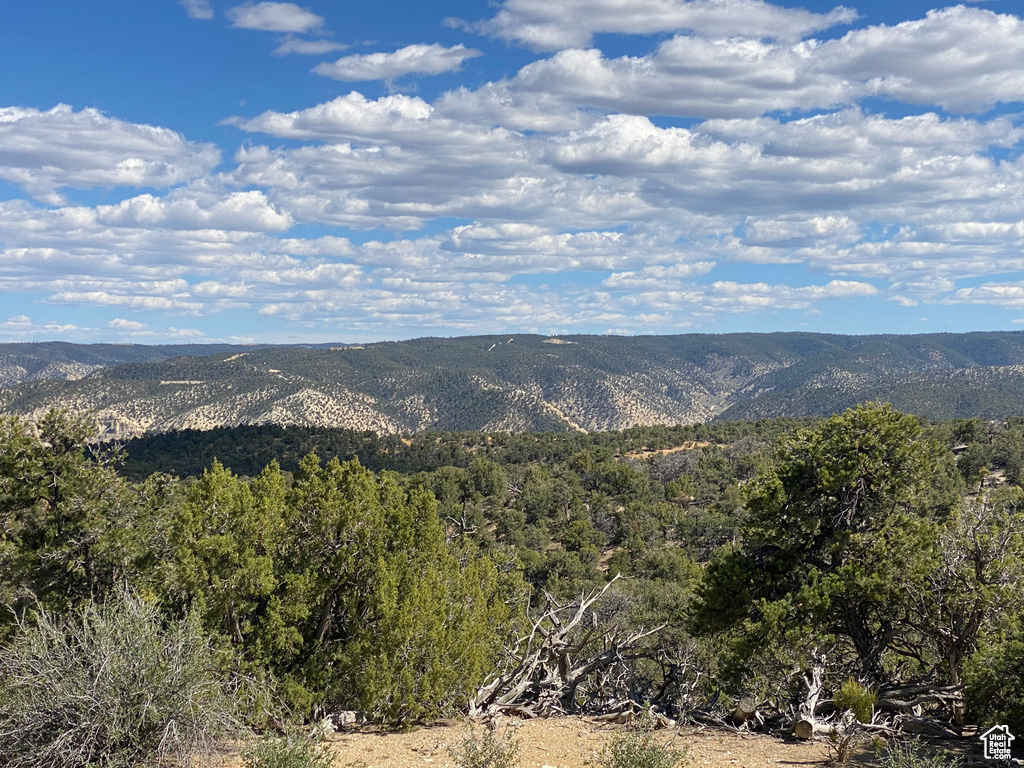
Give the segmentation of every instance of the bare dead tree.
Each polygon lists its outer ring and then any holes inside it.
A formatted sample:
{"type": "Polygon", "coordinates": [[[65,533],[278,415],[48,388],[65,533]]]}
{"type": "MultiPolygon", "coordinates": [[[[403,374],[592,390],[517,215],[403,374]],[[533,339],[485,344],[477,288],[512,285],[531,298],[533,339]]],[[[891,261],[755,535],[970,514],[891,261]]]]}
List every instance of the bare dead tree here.
{"type": "Polygon", "coordinates": [[[803,739],[809,739],[816,735],[827,732],[830,728],[817,719],[815,715],[820,697],[823,691],[824,657],[814,651],[812,655],[813,662],[811,669],[805,671],[802,675],[806,689],[805,697],[799,708],[797,720],[793,723],[793,731],[796,736],[803,739]]]}
{"type": "Polygon", "coordinates": [[[600,630],[596,614],[590,609],[621,576],[616,575],[605,587],[564,605],[547,593],[545,606],[528,634],[518,639],[513,648],[509,649],[504,667],[486,680],[470,703],[469,715],[516,714],[529,717],[544,717],[583,711],[594,713],[620,710],[633,704],[630,664],[640,641],[664,627],[621,633],[600,630]]]}

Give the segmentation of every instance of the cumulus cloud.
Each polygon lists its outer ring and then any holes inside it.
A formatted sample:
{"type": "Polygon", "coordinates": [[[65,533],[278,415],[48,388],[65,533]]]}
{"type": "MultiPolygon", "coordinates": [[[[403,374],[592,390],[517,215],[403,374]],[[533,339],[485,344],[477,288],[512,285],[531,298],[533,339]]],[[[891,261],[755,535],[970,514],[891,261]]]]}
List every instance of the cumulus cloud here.
{"type": "Polygon", "coordinates": [[[769,245],[776,248],[789,248],[815,245],[825,242],[848,242],[858,240],[863,235],[863,227],[850,216],[825,214],[812,216],[750,217],[744,222],[744,241],[751,245],[769,245]]]}
{"type": "Polygon", "coordinates": [[[596,33],[651,34],[686,30],[710,37],[739,36],[754,38],[774,38],[789,41],[798,40],[813,32],[857,19],[856,11],[840,6],[825,14],[778,6],[755,0],[581,0],[506,0],[494,18],[468,26],[474,30],[499,38],[520,43],[539,51],[588,46],[596,33]]]}
{"type": "Polygon", "coordinates": [[[282,138],[297,139],[363,140],[374,139],[378,141],[396,138],[404,138],[428,125],[427,121],[434,113],[433,107],[421,98],[398,94],[371,100],[354,91],[344,96],[309,108],[288,113],[268,111],[253,119],[229,118],[224,123],[251,132],[259,132],[282,138]]]}
{"type": "Polygon", "coordinates": [[[1010,309],[1024,309],[1024,283],[1020,282],[1006,283],[993,283],[989,282],[976,287],[959,289],[942,301],[946,304],[964,304],[997,306],[1010,309]]]}
{"type": "Polygon", "coordinates": [[[984,112],[998,102],[1016,102],[1024,100],[1024,83],[1018,75],[1020,62],[1024,57],[1024,18],[961,5],[956,7],[929,11],[924,19],[903,22],[893,26],[879,25],[849,32],[842,39],[821,44],[818,54],[820,66],[856,82],[861,93],[886,97],[913,104],[934,104],[955,112],[984,112]]]}
{"type": "Polygon", "coordinates": [[[214,202],[201,201],[181,194],[159,199],[152,195],[143,195],[125,200],[115,205],[102,205],[95,209],[97,223],[125,227],[153,227],[175,229],[210,229],[256,231],[285,231],[295,223],[290,215],[280,213],[271,206],[262,191],[233,192],[214,202]]]}
{"type": "Polygon", "coordinates": [[[146,323],[128,320],[123,318],[115,318],[107,323],[108,328],[136,333],[148,331],[149,327],[146,323]]]}
{"type": "Polygon", "coordinates": [[[987,154],[994,148],[1019,146],[1023,135],[1019,122],[1008,116],[979,120],[924,114],[894,119],[853,109],[790,121],[773,118],[709,120],[688,128],[659,128],[648,117],[616,114],[590,117],[584,129],[526,133],[456,120],[447,106],[404,95],[373,100],[351,94],[313,108],[234,121],[240,127],[285,138],[326,142],[292,149],[247,146],[235,156],[234,184],[266,187],[271,204],[298,219],[366,229],[381,224],[409,230],[446,215],[479,221],[479,225],[455,230],[445,249],[504,251],[509,258],[523,258],[521,230],[533,226],[546,231],[537,240],[554,254],[572,231],[598,231],[610,221],[635,229],[658,225],[703,249],[706,259],[760,263],[809,262],[853,274],[855,261],[884,261],[848,249],[869,234],[869,222],[916,221],[919,231],[961,221],[960,230],[935,231],[934,239],[966,238],[968,231],[1013,241],[1005,222],[980,231],[977,224],[994,216],[1015,216],[1011,192],[1024,178],[1022,161],[995,163],[987,154]]]}
{"type": "Polygon", "coordinates": [[[464,61],[483,55],[479,50],[466,48],[462,43],[448,48],[437,43],[429,45],[423,44],[410,45],[389,53],[380,52],[347,56],[332,63],[323,62],[313,69],[314,73],[344,81],[390,80],[406,75],[436,75],[459,70],[464,61]]]}
{"type": "Polygon", "coordinates": [[[202,20],[211,20],[214,16],[214,12],[208,0],[181,0],[180,4],[184,7],[186,13],[190,18],[202,20]]]}
{"type": "MultiPolygon", "coordinates": [[[[546,38],[555,52],[479,89],[459,88],[434,99],[398,94],[373,98],[354,92],[302,109],[224,120],[250,135],[223,169],[216,150],[164,129],[125,123],[90,110],[0,110],[0,176],[55,207],[0,200],[0,291],[32,291],[54,304],[104,308],[99,326],[124,335],[170,332],[130,326],[154,311],[200,318],[235,307],[328,333],[340,326],[371,337],[494,330],[644,330],[710,327],[725,313],[822,312],[830,301],[961,304],[1019,309],[1024,261],[1022,123],[1016,114],[969,116],[993,104],[1024,100],[1020,18],[962,6],[934,12],[916,21],[857,29],[823,42],[806,36],[843,20],[847,11],[819,14],[732,0],[642,0],[636,14],[621,14],[621,32],[673,34],[643,55],[614,57],[580,48],[611,24],[614,0],[583,4],[509,0],[491,21],[515,17],[524,24],[490,28],[490,34],[534,45],[546,38]],[[98,206],[61,202],[61,188],[120,187],[140,187],[98,206]],[[903,103],[892,117],[857,105],[880,96],[903,103]],[[735,280],[743,265],[759,265],[750,277],[735,280]],[[693,119],[667,128],[663,115],[693,119]]],[[[382,79],[455,70],[476,51],[423,45],[323,64],[344,79],[382,79]]],[[[290,3],[247,3],[232,19],[285,34],[277,53],[324,53],[336,43],[297,36],[323,31],[323,19],[290,3]],[[287,7],[313,16],[301,24],[287,7]]]]}
{"type": "Polygon", "coordinates": [[[273,52],[274,55],[282,56],[291,54],[308,55],[314,56],[348,49],[347,45],[324,39],[309,40],[287,35],[273,52]]]}
{"type": "Polygon", "coordinates": [[[562,102],[561,108],[592,108],[639,115],[659,114],[692,117],[757,117],[766,111],[835,106],[849,100],[849,90],[838,78],[818,75],[802,67],[790,50],[758,41],[740,40],[713,40],[685,37],[662,43],[654,54],[639,57],[629,56],[607,59],[599,49],[567,49],[523,67],[514,78],[490,86],[488,96],[501,103],[508,99],[526,104],[538,97],[562,102]]]}
{"type": "Polygon", "coordinates": [[[639,114],[666,114],[696,117],[752,117],[771,110],[820,109],[850,104],[867,97],[881,97],[917,104],[933,104],[954,112],[984,112],[995,104],[1024,101],[1024,85],[1018,75],[1018,63],[1024,56],[1024,19],[964,5],[930,12],[922,19],[852,30],[837,40],[799,42],[807,33],[853,19],[843,8],[824,16],[765,4],[717,0],[652,0],[624,16],[617,1],[556,3],[539,0],[513,0],[483,26],[493,33],[521,40],[552,40],[541,49],[559,51],[553,57],[532,63],[497,88],[513,99],[522,92],[556,95],[578,106],[592,106],[639,114]],[[598,49],[585,50],[594,31],[671,31],[684,28],[697,31],[698,35],[679,35],[661,43],[652,55],[606,59],[598,49]],[[721,19],[722,26],[681,23],[690,18],[721,19]],[[788,29],[794,34],[766,35],[764,29],[788,29]],[[775,14],[794,21],[789,26],[782,20],[764,21],[775,14]]]}
{"type": "Polygon", "coordinates": [[[117,318],[97,326],[81,325],[56,321],[36,321],[24,314],[12,316],[0,323],[0,341],[13,342],[64,340],[84,343],[102,341],[126,341],[148,343],[205,340],[206,334],[197,328],[178,328],[171,326],[165,329],[154,328],[145,323],[121,318],[117,318]]]}
{"type": "Polygon", "coordinates": [[[775,306],[782,302],[796,302],[796,308],[803,308],[810,301],[824,299],[845,299],[877,295],[878,291],[872,284],[855,281],[833,280],[826,284],[797,287],[785,285],[770,285],[766,283],[744,284],[728,281],[714,282],[710,288],[715,296],[746,304],[767,303],[775,306]]]}
{"type": "Polygon", "coordinates": [[[40,339],[50,340],[74,338],[80,336],[82,330],[75,324],[53,322],[35,323],[28,315],[20,314],[11,317],[0,323],[0,339],[7,341],[22,341],[40,339]]]}
{"type": "Polygon", "coordinates": [[[324,25],[324,18],[293,3],[283,2],[247,2],[226,10],[226,15],[233,27],[245,29],[285,33],[306,33],[319,31],[324,25]]]}
{"type": "Polygon", "coordinates": [[[635,290],[640,288],[647,289],[663,289],[670,283],[678,287],[680,280],[689,279],[706,274],[714,268],[715,262],[698,261],[691,263],[664,265],[654,265],[645,267],[640,270],[614,273],[602,281],[602,286],[611,289],[635,290]]]}
{"type": "Polygon", "coordinates": [[[511,101],[520,109],[539,98],[560,105],[559,110],[588,107],[642,115],[669,115],[699,118],[731,118],[756,117],[771,111],[831,109],[856,103],[864,98],[880,97],[921,105],[936,105],[953,112],[981,113],[998,104],[1024,101],[1024,83],[1018,75],[1020,60],[1024,59],[1024,19],[962,6],[930,13],[921,20],[854,30],[837,40],[782,43],[740,37],[710,38],[682,34],[660,43],[651,55],[608,58],[598,49],[567,49],[523,67],[515,76],[483,88],[477,98],[498,107],[511,101]]]}
{"type": "Polygon", "coordinates": [[[54,203],[62,202],[58,190],[65,187],[80,189],[120,186],[165,188],[186,182],[209,173],[220,162],[220,152],[214,145],[187,141],[181,134],[166,128],[131,123],[108,117],[94,108],[77,111],[63,104],[46,111],[20,107],[0,107],[0,179],[19,185],[33,196],[54,203]]]}

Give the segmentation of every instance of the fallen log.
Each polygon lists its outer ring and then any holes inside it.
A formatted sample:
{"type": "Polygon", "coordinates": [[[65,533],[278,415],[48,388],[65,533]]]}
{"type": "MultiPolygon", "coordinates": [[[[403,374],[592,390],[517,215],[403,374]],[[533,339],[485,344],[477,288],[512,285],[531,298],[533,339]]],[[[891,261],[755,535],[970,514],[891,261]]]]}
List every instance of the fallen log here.
{"type": "Polygon", "coordinates": [[[921,717],[904,717],[899,719],[898,726],[901,731],[911,734],[945,738],[960,738],[960,733],[949,726],[949,725],[933,719],[921,717]]]}
{"type": "Polygon", "coordinates": [[[753,698],[745,697],[738,701],[732,715],[732,720],[737,726],[742,725],[755,717],[757,710],[757,703],[753,698]]]}
{"type": "Polygon", "coordinates": [[[808,740],[812,739],[817,736],[821,736],[826,735],[832,731],[832,725],[823,722],[807,718],[802,718],[793,723],[793,731],[794,735],[801,739],[808,740]]]}

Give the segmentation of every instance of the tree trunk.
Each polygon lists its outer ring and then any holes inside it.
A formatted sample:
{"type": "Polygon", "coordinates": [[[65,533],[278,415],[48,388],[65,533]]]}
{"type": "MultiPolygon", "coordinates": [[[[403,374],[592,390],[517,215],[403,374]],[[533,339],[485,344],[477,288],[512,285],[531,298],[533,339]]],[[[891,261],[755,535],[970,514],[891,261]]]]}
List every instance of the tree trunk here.
{"type": "Polygon", "coordinates": [[[828,728],[815,720],[815,711],[823,686],[823,659],[815,653],[812,669],[804,672],[803,677],[807,691],[804,702],[800,705],[798,718],[793,725],[793,734],[802,739],[811,739],[818,733],[827,732],[828,728]]]}
{"type": "Polygon", "coordinates": [[[803,718],[794,723],[793,729],[794,735],[801,739],[809,740],[819,735],[824,735],[828,733],[832,730],[831,726],[808,718],[803,718]]]}
{"type": "Polygon", "coordinates": [[[732,715],[732,720],[737,726],[742,725],[755,716],[757,706],[756,701],[748,696],[739,700],[732,715]]]}

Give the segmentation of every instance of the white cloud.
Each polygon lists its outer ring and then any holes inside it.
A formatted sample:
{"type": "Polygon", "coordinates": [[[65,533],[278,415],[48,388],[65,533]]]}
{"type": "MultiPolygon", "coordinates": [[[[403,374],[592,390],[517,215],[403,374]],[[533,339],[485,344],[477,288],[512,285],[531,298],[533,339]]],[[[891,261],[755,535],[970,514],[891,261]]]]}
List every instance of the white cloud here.
{"type": "Polygon", "coordinates": [[[659,114],[692,117],[756,117],[768,110],[841,104],[847,95],[841,84],[798,69],[784,48],[756,41],[718,40],[687,37],[664,43],[651,56],[608,59],[598,49],[567,49],[523,67],[513,79],[491,86],[502,98],[528,103],[531,97],[561,101],[561,109],[588,107],[640,115],[659,114]],[[674,47],[681,55],[674,61],[666,60],[674,47]]]}
{"type": "Polygon", "coordinates": [[[841,6],[824,15],[800,9],[786,8],[755,0],[506,0],[494,18],[470,26],[475,30],[503,39],[522,43],[539,52],[590,45],[593,35],[599,33],[632,34],[652,34],[688,30],[707,36],[740,36],[754,38],[773,38],[790,41],[801,39],[810,33],[853,21],[857,13],[841,6]]]}
{"type": "Polygon", "coordinates": [[[389,53],[379,52],[346,56],[332,63],[323,62],[313,69],[314,73],[344,81],[390,80],[406,75],[436,75],[459,70],[464,61],[483,55],[479,50],[466,48],[462,43],[448,48],[436,43],[431,45],[421,44],[410,45],[389,53]]]}
{"type": "Polygon", "coordinates": [[[963,304],[996,306],[1009,309],[1024,310],[1024,283],[1020,282],[1012,283],[985,283],[976,287],[959,289],[941,302],[945,304],[963,304]]]}
{"type": "Polygon", "coordinates": [[[1012,191],[1024,182],[1024,161],[996,163],[985,155],[994,147],[1015,147],[1022,141],[1022,127],[1010,116],[981,121],[925,114],[893,119],[852,109],[788,122],[768,118],[706,121],[691,128],[660,128],[643,116],[592,117],[584,130],[523,133],[455,120],[445,106],[402,95],[370,100],[356,93],[295,113],[268,113],[237,125],[287,138],[327,140],[329,144],[277,150],[258,145],[244,148],[236,157],[235,184],[267,187],[270,203],[298,220],[371,229],[382,224],[412,230],[444,215],[478,222],[455,230],[440,247],[472,257],[504,257],[505,265],[485,259],[488,270],[504,273],[545,263],[538,253],[610,270],[632,269],[629,245],[616,252],[601,231],[611,225],[629,229],[633,252],[656,263],[679,262],[809,263],[816,269],[843,275],[882,275],[904,282],[892,266],[920,262],[932,268],[937,258],[910,257],[910,240],[924,238],[915,252],[939,253],[931,241],[967,243],[970,238],[989,240],[973,250],[958,246],[947,262],[979,274],[997,262],[1003,271],[1013,263],[1007,254],[1019,245],[1012,191]],[[903,253],[874,252],[862,240],[877,239],[870,230],[914,221],[913,238],[903,228],[885,238],[900,237],[903,253]],[[652,227],[663,231],[656,246],[638,241],[637,234],[652,227]],[[670,245],[681,238],[690,245],[670,245]]]}
{"type": "Polygon", "coordinates": [[[210,172],[220,162],[220,151],[212,145],[186,141],[178,132],[164,128],[131,123],[107,117],[93,108],[76,112],[68,105],[59,105],[46,111],[20,107],[0,107],[0,179],[22,186],[30,195],[58,204],[61,199],[57,191],[63,187],[82,189],[119,186],[164,188],[192,180],[210,172]]]}
{"type": "Polygon", "coordinates": [[[371,100],[354,91],[346,95],[304,110],[287,113],[268,111],[253,119],[230,118],[224,122],[246,131],[266,133],[281,138],[303,139],[360,140],[369,139],[384,140],[394,137],[407,138],[411,133],[421,131],[435,110],[423,99],[398,94],[371,100]]]}
{"type": "Polygon", "coordinates": [[[613,273],[602,282],[602,286],[609,289],[617,289],[634,290],[640,288],[664,288],[668,283],[680,288],[682,279],[689,279],[709,273],[715,266],[715,262],[699,261],[698,262],[666,265],[656,265],[648,266],[636,271],[620,272],[613,273]]]}
{"type": "Polygon", "coordinates": [[[99,326],[86,326],[49,320],[38,322],[23,314],[11,317],[0,323],[0,340],[10,342],[61,340],[86,343],[93,342],[129,341],[135,343],[150,343],[205,340],[206,334],[197,328],[178,328],[171,326],[166,329],[156,329],[145,323],[121,318],[116,318],[99,326]]]}
{"type": "Polygon", "coordinates": [[[184,7],[186,13],[190,18],[202,20],[209,20],[214,18],[214,12],[208,0],[181,0],[180,4],[184,7]]]}
{"type": "Polygon", "coordinates": [[[177,341],[185,340],[192,341],[198,341],[206,338],[206,334],[201,330],[193,328],[177,328],[171,325],[162,335],[166,338],[177,341]]]}
{"type": "Polygon", "coordinates": [[[1019,75],[1021,62],[1024,58],[1024,18],[961,5],[950,8],[929,11],[924,19],[903,22],[893,26],[878,25],[849,32],[842,39],[821,44],[818,58],[834,72],[859,84],[862,94],[878,95],[913,104],[934,104],[955,112],[983,112],[998,102],[1024,101],[1024,83],[1019,75]]]}
{"type": "Polygon", "coordinates": [[[143,195],[125,200],[115,205],[102,205],[95,209],[97,222],[106,225],[126,227],[153,227],[175,229],[196,229],[209,228],[227,230],[262,231],[281,231],[289,229],[295,223],[290,215],[280,213],[271,206],[262,191],[233,192],[216,201],[202,201],[180,194],[164,198],[143,195]]]}
{"type": "Polygon", "coordinates": [[[0,340],[10,342],[42,341],[57,340],[86,343],[93,342],[129,341],[135,343],[151,343],[185,341],[202,341],[207,335],[199,329],[169,327],[165,330],[154,328],[145,323],[121,318],[116,318],[99,326],[86,326],[49,320],[38,322],[23,314],[11,317],[0,323],[0,340]]]}
{"type": "Polygon", "coordinates": [[[47,340],[62,340],[76,336],[81,329],[74,324],[60,323],[55,322],[37,323],[26,315],[22,314],[10,317],[0,324],[0,338],[13,341],[33,340],[40,338],[47,340]]]}
{"type": "Polygon", "coordinates": [[[145,332],[149,330],[149,326],[145,323],[137,321],[133,321],[122,318],[115,318],[107,323],[107,327],[112,329],[135,333],[145,332]]]}
{"type": "MultiPolygon", "coordinates": [[[[856,106],[877,96],[967,112],[1024,95],[1019,76],[1021,22],[1018,18],[959,6],[913,22],[855,30],[835,40],[792,42],[826,17],[778,8],[790,30],[775,40],[755,32],[768,22],[749,18],[750,37],[715,37],[713,13],[764,12],[761,4],[641,0],[649,25],[658,10],[701,15],[702,31],[661,40],[648,55],[608,58],[598,50],[563,49],[479,90],[458,89],[433,100],[398,93],[373,99],[355,92],[303,109],[224,121],[252,134],[223,170],[215,149],[162,129],[123,123],[91,110],[0,110],[0,176],[59,208],[0,200],[0,291],[32,291],[51,303],[103,308],[103,327],[113,306],[126,324],[137,322],[129,310],[196,316],[243,308],[329,334],[339,326],[371,337],[529,328],[591,331],[610,328],[656,331],[713,325],[729,313],[818,312],[830,300],[886,300],[904,305],[967,303],[1017,309],[1023,269],[1024,126],[1015,114],[970,118],[900,107],[897,119],[856,106]],[[61,205],[61,187],[150,186],[101,205],[61,205]],[[686,127],[662,127],[654,114],[698,117],[686,127]],[[784,284],[799,269],[814,275],[815,285],[784,284]],[[825,113],[780,118],[766,113],[824,109],[825,113]],[[344,228],[375,232],[369,242],[344,228]]],[[[458,66],[468,49],[412,45],[397,52],[346,57],[333,65],[351,76],[384,79],[458,66]]],[[[277,53],[311,53],[335,44],[286,34],[277,53]]],[[[599,33],[612,0],[595,0],[593,22],[572,34],[599,33]]],[[[150,329],[110,325],[109,332],[146,335],[150,329]]],[[[498,12],[531,7],[514,1],[498,12]]]]}
{"type": "Polygon", "coordinates": [[[846,242],[855,241],[863,235],[863,227],[850,217],[845,215],[830,215],[826,214],[806,217],[796,216],[770,217],[749,217],[744,226],[744,241],[752,245],[770,245],[777,248],[801,247],[828,242],[846,242]]]}
{"type": "Polygon", "coordinates": [[[668,266],[656,266],[649,269],[677,277],[702,275],[714,266],[713,262],[699,261],[700,254],[677,245],[672,235],[666,232],[632,233],[605,231],[560,232],[551,228],[519,223],[485,224],[455,226],[438,244],[439,250],[461,255],[457,261],[445,262],[445,269],[468,270],[474,269],[536,274],[576,271],[605,271],[641,266],[655,260],[676,262],[668,266]]]}
{"type": "Polygon", "coordinates": [[[227,18],[232,22],[232,26],[236,28],[285,33],[308,33],[320,30],[324,24],[324,18],[293,3],[283,2],[247,2],[229,9],[226,13],[227,18]]]}
{"type": "Polygon", "coordinates": [[[274,55],[282,56],[290,54],[309,55],[315,56],[347,49],[347,45],[324,39],[308,40],[287,35],[273,52],[274,55]]]}
{"type": "Polygon", "coordinates": [[[957,113],[983,112],[997,103],[1024,102],[1024,81],[1019,76],[1019,62],[1024,59],[1024,19],[960,6],[927,14],[925,19],[853,30],[837,40],[782,43],[739,37],[676,36],[661,43],[651,55],[606,58],[600,50],[571,48],[526,65],[515,76],[454,97],[465,114],[488,113],[509,119],[511,111],[550,112],[561,115],[581,107],[643,115],[668,115],[699,118],[754,118],[771,111],[820,110],[851,105],[869,97],[881,97],[921,105],[935,105],[957,113]]]}
{"type": "Polygon", "coordinates": [[[765,283],[745,284],[728,281],[714,282],[711,287],[713,293],[730,301],[735,300],[757,302],[766,300],[771,302],[794,301],[802,307],[804,302],[825,299],[845,299],[877,295],[878,290],[870,284],[856,281],[833,280],[826,284],[798,287],[793,287],[786,285],[770,285],[765,283]]]}
{"type": "Polygon", "coordinates": [[[202,309],[202,305],[184,296],[164,296],[128,295],[107,291],[58,291],[47,298],[47,303],[86,306],[118,306],[130,309],[195,313],[202,309]]]}

